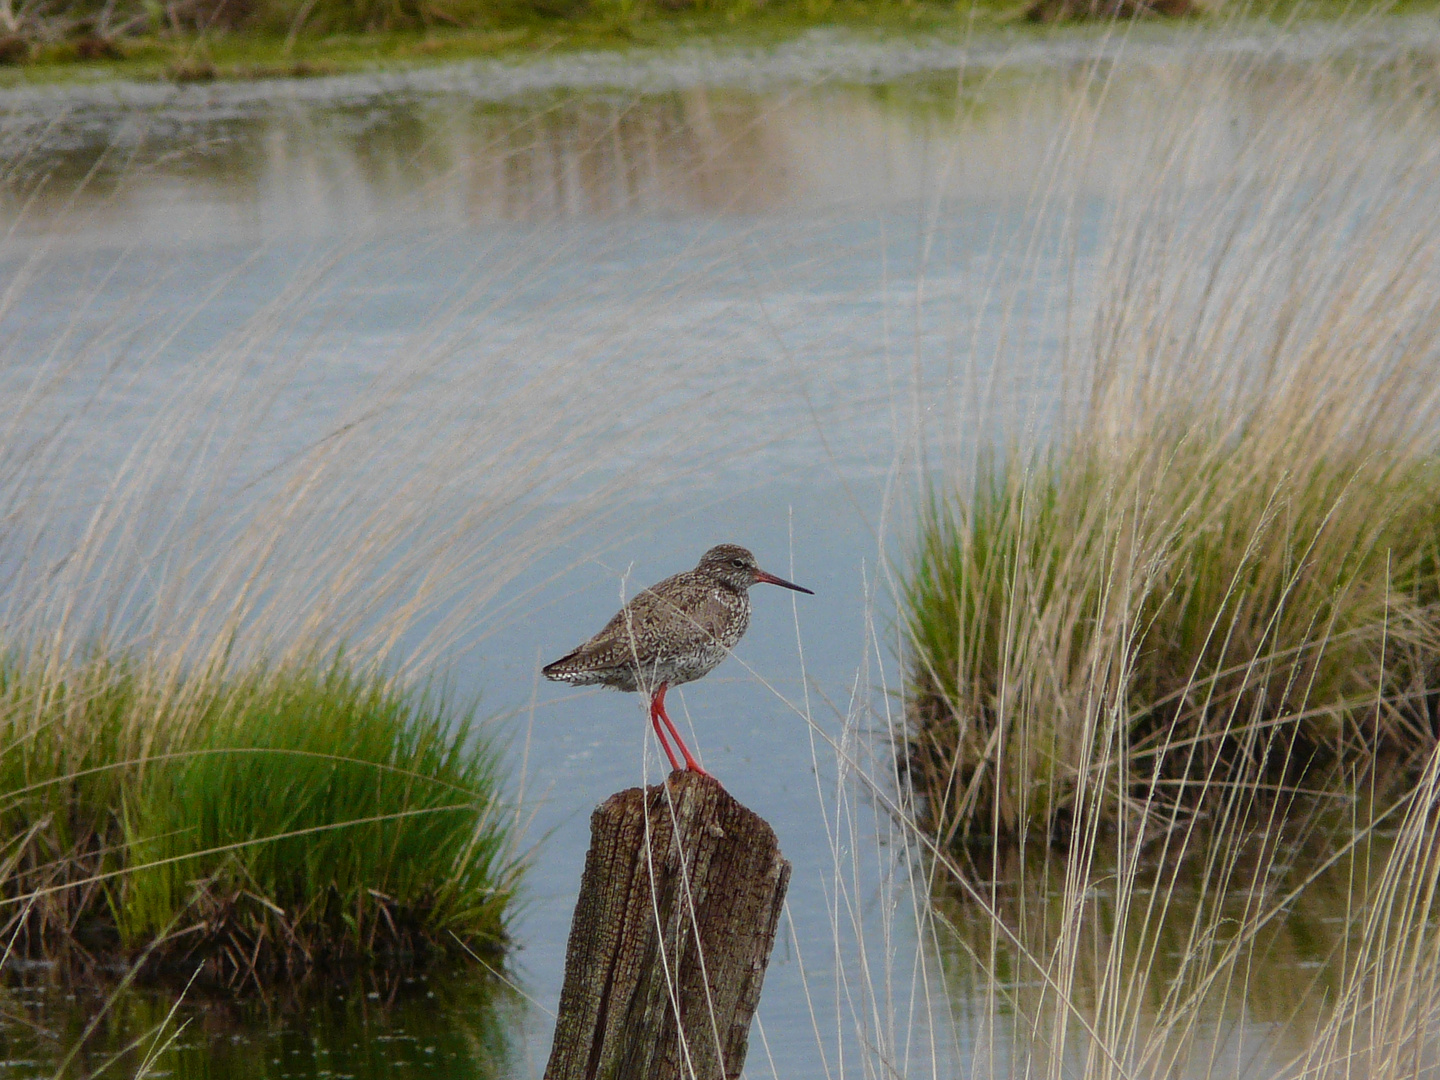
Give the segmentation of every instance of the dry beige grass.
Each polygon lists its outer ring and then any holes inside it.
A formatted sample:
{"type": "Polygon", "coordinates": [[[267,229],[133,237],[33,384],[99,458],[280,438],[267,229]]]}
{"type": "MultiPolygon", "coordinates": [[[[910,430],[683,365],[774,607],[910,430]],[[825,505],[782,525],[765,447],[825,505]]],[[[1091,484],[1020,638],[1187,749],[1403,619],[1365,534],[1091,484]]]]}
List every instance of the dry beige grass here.
{"type": "MultiPolygon", "coordinates": [[[[1106,208],[1095,258],[1075,258],[1040,331],[975,335],[1002,343],[965,376],[982,391],[1035,361],[1018,351],[1053,329],[1063,355],[1058,418],[996,418],[1005,438],[988,451],[966,415],[939,492],[922,496],[919,539],[900,585],[907,686],[894,722],[904,838],[892,838],[933,904],[916,910],[922,949],[938,950],[950,1004],[937,1006],[928,977],[913,982],[908,1017],[947,1057],[972,1076],[1415,1077],[1440,1068],[1437,984],[1434,697],[1439,643],[1440,211],[1434,75],[1413,57],[1279,64],[1198,55],[1155,83],[1186,87],[1153,123],[1138,115],[1131,159],[1093,162],[1086,156],[1110,86],[1100,70],[1083,83],[1031,200],[1033,228],[1006,269],[1019,270],[1000,318],[1019,321],[1042,258],[1076,249],[1078,192],[1094,169],[1129,173],[1127,190],[1106,208]],[[1266,107],[1234,109],[1247,94],[1266,107]]],[[[913,1046],[902,1040],[876,1056],[875,1075],[888,1074],[913,1046]]]]}
{"type": "MultiPolygon", "coordinates": [[[[277,973],[329,955],[343,958],[445,942],[452,930],[478,945],[499,943],[517,874],[518,815],[502,771],[502,734],[443,693],[451,665],[530,602],[516,578],[625,511],[636,493],[687,472],[703,447],[727,445],[723,408],[677,430],[670,412],[689,392],[687,367],[666,353],[628,353],[656,291],[632,286],[608,319],[571,316],[564,293],[518,316],[497,314],[569,252],[541,237],[524,265],[480,270],[431,305],[419,329],[375,357],[347,319],[347,291],[372,257],[363,237],[302,268],[205,353],[177,359],[173,341],[204,313],[183,311],[168,325],[143,308],[151,282],[136,283],[134,322],[96,334],[84,320],[88,282],[76,286],[77,316],[49,331],[23,323],[48,301],[25,293],[69,280],[42,264],[67,257],[63,235],[44,244],[15,240],[21,270],[0,286],[0,338],[13,343],[0,419],[0,797],[0,950],[63,951],[88,931],[108,950],[132,956],[174,931],[227,977],[277,973]]],[[[212,283],[218,296],[240,272],[212,283]]]]}
{"type": "Polygon", "coordinates": [[[1067,401],[1058,436],[1034,445],[1018,440],[949,482],[927,512],[905,601],[916,733],[911,756],[932,827],[944,840],[1071,828],[1092,808],[1112,823],[1195,803],[1201,788],[1237,781],[1287,783],[1393,752],[1422,760],[1434,741],[1431,712],[1440,632],[1436,366],[1440,359],[1440,221],[1425,194],[1440,178],[1430,107],[1410,100],[1365,115],[1390,125],[1357,155],[1352,95],[1377,91],[1378,74],[1316,71],[1275,81],[1264,69],[1220,72],[1293,97],[1285,131],[1260,125],[1223,147],[1203,110],[1156,139],[1142,183],[1118,203],[1094,278],[1075,289],[1093,307],[1071,314],[1067,401]],[[1335,101],[1329,110],[1298,107],[1301,101],[1335,101]]]}

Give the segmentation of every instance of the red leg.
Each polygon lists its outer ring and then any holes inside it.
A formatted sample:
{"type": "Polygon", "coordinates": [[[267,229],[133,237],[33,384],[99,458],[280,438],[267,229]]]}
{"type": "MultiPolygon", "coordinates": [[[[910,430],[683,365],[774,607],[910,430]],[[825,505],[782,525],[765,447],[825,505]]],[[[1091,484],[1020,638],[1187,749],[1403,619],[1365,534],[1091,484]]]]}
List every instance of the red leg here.
{"type": "MultiPolygon", "coordinates": [[[[705,775],[710,775],[692,756],[666,712],[664,706],[664,700],[667,684],[662,683],[658,689],[652,702],[652,716],[662,720],[683,756],[687,769],[705,775]]],[[[657,723],[657,733],[659,728],[657,723]]]]}
{"type": "MultiPolygon", "coordinates": [[[[661,746],[671,764],[673,770],[679,770],[681,766],[666,740],[664,731],[661,726],[659,713],[656,706],[656,699],[652,698],[650,711],[652,723],[661,746]]],[[[663,686],[659,694],[663,697],[663,686]]]]}

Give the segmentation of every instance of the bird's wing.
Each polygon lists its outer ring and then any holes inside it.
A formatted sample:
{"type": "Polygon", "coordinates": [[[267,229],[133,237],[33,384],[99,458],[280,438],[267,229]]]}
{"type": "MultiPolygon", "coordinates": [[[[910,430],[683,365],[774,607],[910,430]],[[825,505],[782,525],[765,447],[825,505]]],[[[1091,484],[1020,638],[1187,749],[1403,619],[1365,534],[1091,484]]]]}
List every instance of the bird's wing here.
{"type": "Polygon", "coordinates": [[[665,621],[668,633],[659,651],[667,656],[681,656],[714,648],[721,635],[730,614],[721,602],[718,588],[710,585],[693,586],[681,595],[648,593],[636,598],[636,603],[643,601],[665,621]]]}
{"type": "Polygon", "coordinates": [[[594,638],[578,651],[582,653],[592,648],[610,654],[619,653],[626,659],[638,658],[647,662],[712,648],[727,615],[712,587],[689,584],[688,588],[675,586],[668,580],[638,594],[618,612],[594,638]]]}
{"type": "Polygon", "coordinates": [[[553,669],[557,672],[572,668],[625,666],[638,655],[643,657],[645,653],[640,623],[637,618],[632,601],[613,616],[597,634],[542,670],[547,674],[553,669]]]}

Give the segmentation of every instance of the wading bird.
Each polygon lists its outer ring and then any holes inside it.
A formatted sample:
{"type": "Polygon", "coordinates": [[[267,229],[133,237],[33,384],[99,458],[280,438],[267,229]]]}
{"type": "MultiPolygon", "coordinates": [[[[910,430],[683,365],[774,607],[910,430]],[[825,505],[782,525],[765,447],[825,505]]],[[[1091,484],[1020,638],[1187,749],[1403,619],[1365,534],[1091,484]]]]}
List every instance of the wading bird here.
{"type": "Polygon", "coordinates": [[[604,685],[628,692],[645,691],[650,697],[650,720],[673,769],[682,767],[666,740],[662,722],[683,755],[685,768],[705,774],[705,770],[696,762],[664,709],[667,688],[699,679],[717,667],[747,630],[752,610],[747,590],[756,583],[768,583],[811,595],[812,591],[761,570],[749,550],[734,544],[720,544],[707,551],[693,570],[676,574],[641,592],[615,615],[600,632],[573,651],[541,669],[546,678],[574,685],[604,685]]]}

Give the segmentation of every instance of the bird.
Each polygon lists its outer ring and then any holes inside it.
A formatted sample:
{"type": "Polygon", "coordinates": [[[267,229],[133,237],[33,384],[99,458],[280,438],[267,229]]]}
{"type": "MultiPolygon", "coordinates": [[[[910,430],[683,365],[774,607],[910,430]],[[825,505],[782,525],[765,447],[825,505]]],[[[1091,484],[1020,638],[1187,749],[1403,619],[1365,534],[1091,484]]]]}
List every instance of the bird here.
{"type": "Polygon", "coordinates": [[[813,591],[761,570],[752,552],[741,546],[725,542],[707,550],[694,569],[678,573],[640,592],[587,641],[541,670],[547,679],[578,686],[602,684],[629,693],[643,691],[650,696],[650,721],[673,770],[683,767],[667,743],[662,722],[681,752],[686,770],[709,775],[692,756],[665,710],[665,694],[669,687],[697,680],[716,668],[748,629],[752,609],[748,589],[756,583],[766,583],[814,596],[813,591]]]}

